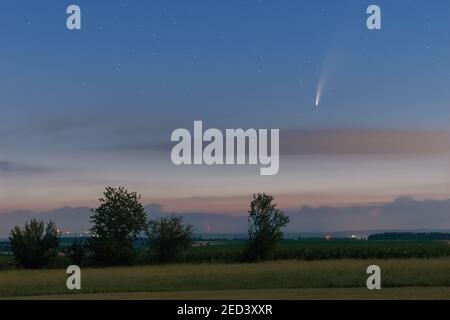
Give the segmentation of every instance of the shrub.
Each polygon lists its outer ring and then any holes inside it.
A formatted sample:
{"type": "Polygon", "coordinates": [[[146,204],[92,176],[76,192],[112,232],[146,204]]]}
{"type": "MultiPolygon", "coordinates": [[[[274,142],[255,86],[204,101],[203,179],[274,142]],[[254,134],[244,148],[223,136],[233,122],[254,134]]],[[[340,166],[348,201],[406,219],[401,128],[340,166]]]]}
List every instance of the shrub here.
{"type": "Polygon", "coordinates": [[[50,260],[58,255],[59,243],[59,235],[56,226],[53,222],[49,222],[45,228],[44,221],[39,221],[32,219],[30,223],[26,223],[24,229],[17,226],[12,230],[10,236],[11,250],[18,264],[26,268],[39,268],[47,266],[50,260]]]}
{"type": "Polygon", "coordinates": [[[87,250],[85,241],[81,240],[75,240],[74,242],[64,249],[64,252],[69,260],[71,264],[79,265],[79,266],[84,264],[86,260],[87,256],[87,250]]]}
{"type": "Polygon", "coordinates": [[[148,235],[150,244],[150,248],[156,252],[157,259],[162,262],[168,262],[173,261],[184,251],[190,247],[193,241],[193,226],[186,224],[184,224],[181,216],[171,215],[173,216],[151,220],[149,222],[148,235]]]}

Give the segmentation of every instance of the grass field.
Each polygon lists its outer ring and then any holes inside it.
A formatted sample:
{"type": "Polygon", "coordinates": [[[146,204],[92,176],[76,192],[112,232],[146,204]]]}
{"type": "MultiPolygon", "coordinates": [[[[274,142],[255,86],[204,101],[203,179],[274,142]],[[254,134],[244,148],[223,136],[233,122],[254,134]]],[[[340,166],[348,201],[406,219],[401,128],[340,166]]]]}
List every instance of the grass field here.
{"type": "Polygon", "coordinates": [[[103,298],[120,299],[156,299],[213,298],[282,299],[332,298],[355,299],[362,298],[393,299],[450,299],[450,258],[441,258],[437,259],[383,260],[336,260],[314,261],[281,261],[253,264],[183,264],[159,266],[146,266],[82,269],[82,290],[75,293],[70,292],[66,287],[66,275],[64,269],[42,270],[12,270],[0,271],[0,297],[35,298],[66,298],[99,299],[103,298]],[[373,293],[365,288],[367,276],[366,269],[369,264],[378,264],[382,270],[382,291],[373,293]]]}

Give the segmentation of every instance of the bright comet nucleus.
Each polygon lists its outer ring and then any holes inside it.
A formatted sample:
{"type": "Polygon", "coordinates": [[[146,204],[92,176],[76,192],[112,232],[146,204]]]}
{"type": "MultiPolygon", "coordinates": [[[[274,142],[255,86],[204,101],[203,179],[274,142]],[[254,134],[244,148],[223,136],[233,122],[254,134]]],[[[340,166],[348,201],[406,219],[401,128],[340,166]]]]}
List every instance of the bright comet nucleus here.
{"type": "Polygon", "coordinates": [[[322,93],[323,83],[322,78],[319,82],[316,93],[316,97],[315,104],[317,108],[319,106],[322,93]]]}

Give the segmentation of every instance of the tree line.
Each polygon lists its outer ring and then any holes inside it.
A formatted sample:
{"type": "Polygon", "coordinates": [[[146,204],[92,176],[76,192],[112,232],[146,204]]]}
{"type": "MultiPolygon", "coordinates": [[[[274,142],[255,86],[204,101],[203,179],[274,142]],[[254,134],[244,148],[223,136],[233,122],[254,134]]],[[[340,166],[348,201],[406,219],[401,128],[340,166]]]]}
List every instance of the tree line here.
{"type": "Polygon", "coordinates": [[[434,232],[420,232],[416,233],[412,232],[389,232],[385,233],[375,234],[369,236],[367,240],[450,240],[450,233],[434,232]]]}
{"type": "MultiPolygon", "coordinates": [[[[182,216],[173,214],[167,217],[147,218],[147,214],[141,202],[141,196],[122,187],[107,187],[99,201],[99,207],[92,209],[90,236],[86,239],[78,239],[65,248],[61,247],[60,240],[60,234],[55,223],[51,221],[47,223],[33,219],[22,227],[16,226],[11,230],[9,239],[12,252],[18,265],[25,268],[41,268],[46,267],[59,255],[65,255],[72,264],[82,265],[88,262],[103,266],[112,265],[130,265],[135,261],[137,252],[134,243],[139,238],[145,236],[148,243],[148,252],[155,256],[159,263],[169,263],[175,261],[176,257],[186,251],[194,243],[194,229],[192,225],[184,223],[182,216]]],[[[258,193],[253,195],[248,214],[248,236],[241,260],[249,262],[270,259],[278,243],[283,237],[282,228],[286,227],[290,218],[277,208],[273,196],[263,193],[258,193]]]]}

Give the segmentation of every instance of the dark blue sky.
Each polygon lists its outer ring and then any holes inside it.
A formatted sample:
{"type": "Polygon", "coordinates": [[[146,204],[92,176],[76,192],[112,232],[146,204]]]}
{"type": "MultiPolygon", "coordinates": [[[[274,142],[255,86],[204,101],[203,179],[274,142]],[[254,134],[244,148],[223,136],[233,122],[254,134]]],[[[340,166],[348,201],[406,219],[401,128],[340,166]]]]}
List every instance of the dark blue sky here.
{"type": "MultiPolygon", "coordinates": [[[[303,204],[327,204],[381,201],[390,201],[401,195],[444,198],[448,194],[448,136],[450,112],[450,4],[447,0],[347,1],[232,1],[26,1],[2,1],[0,13],[0,109],[0,168],[3,211],[20,208],[54,208],[60,205],[91,205],[107,184],[124,184],[143,193],[148,200],[191,210],[204,206],[216,210],[242,211],[242,201],[236,199],[261,187],[286,199],[286,206],[295,207],[301,194],[303,204]],[[309,153],[303,150],[282,160],[279,176],[262,180],[254,171],[172,168],[168,151],[161,147],[169,142],[170,132],[179,127],[191,128],[194,120],[203,120],[207,127],[228,128],[278,128],[302,136],[302,130],[309,130],[309,136],[334,146],[309,153]],[[78,4],[82,11],[82,31],[68,31],[65,26],[66,9],[69,4],[78,4]],[[378,4],[382,10],[382,31],[369,31],[366,26],[368,4],[378,4]],[[320,107],[314,107],[318,83],[324,85],[320,107]],[[224,206],[210,200],[220,196],[235,199],[224,206]],[[353,151],[352,134],[362,137],[358,143],[364,148],[353,151]],[[390,147],[383,149],[373,141],[394,141],[390,147]],[[334,129],[344,130],[345,134],[335,136],[334,129]],[[189,201],[207,196],[208,201],[189,201]]],[[[286,141],[292,148],[296,138],[286,141]]]]}
{"type": "Polygon", "coordinates": [[[1,51],[1,85],[5,92],[0,101],[6,118],[22,116],[22,122],[36,125],[39,120],[103,116],[106,110],[131,118],[129,113],[136,112],[150,116],[157,112],[159,120],[173,127],[173,117],[182,122],[199,118],[220,124],[222,120],[274,127],[314,127],[381,126],[447,127],[450,112],[447,104],[450,96],[448,88],[450,65],[449,1],[377,1],[382,9],[383,27],[381,31],[368,31],[365,25],[367,1],[256,1],[77,1],[82,9],[82,32],[71,32],[65,29],[65,9],[69,1],[12,1],[2,4],[0,37],[4,40],[1,51]],[[317,82],[323,68],[331,69],[320,111],[312,108],[317,82]]]}

